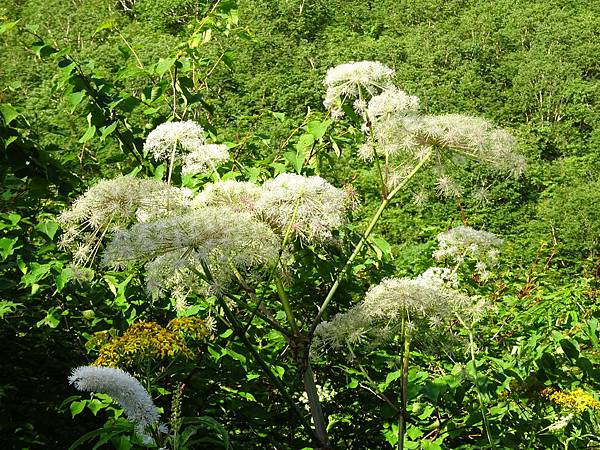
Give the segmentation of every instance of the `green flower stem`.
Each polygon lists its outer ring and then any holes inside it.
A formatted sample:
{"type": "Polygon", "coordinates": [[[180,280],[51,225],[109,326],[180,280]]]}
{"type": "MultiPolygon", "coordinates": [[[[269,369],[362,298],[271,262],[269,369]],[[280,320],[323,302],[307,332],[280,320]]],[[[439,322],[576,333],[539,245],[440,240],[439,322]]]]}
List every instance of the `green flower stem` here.
{"type": "Polygon", "coordinates": [[[402,360],[401,392],[401,404],[399,416],[398,439],[397,446],[399,450],[404,450],[404,439],[406,432],[406,421],[408,397],[408,375],[410,352],[410,348],[411,336],[410,331],[407,331],[407,325],[406,321],[403,321],[402,328],[402,337],[404,342],[402,360]]]}
{"type": "MultiPolygon", "coordinates": [[[[374,145],[374,135],[373,130],[372,123],[366,111],[363,114],[363,119],[367,124],[369,131],[369,140],[373,146],[374,154],[375,152],[374,158],[375,164],[379,177],[379,181],[381,185],[382,199],[387,196],[387,181],[384,177],[379,160],[379,156],[376,151],[374,145]]],[[[360,102],[364,101],[364,95],[363,90],[361,86],[358,87],[359,98],[360,102]]]]}
{"type": "Polygon", "coordinates": [[[311,325],[309,332],[309,338],[311,338],[320,322],[322,316],[338,288],[342,279],[347,271],[352,265],[354,260],[359,254],[373,230],[377,224],[383,212],[397,193],[407,185],[412,178],[431,157],[431,151],[425,155],[401,183],[392,190],[382,202],[380,206],[372,218],[365,232],[355,247],[353,252],[337,276],[311,325]]]}
{"type": "Polygon", "coordinates": [[[170,185],[174,163],[176,150],[177,146],[177,142],[173,143],[173,148],[171,153],[169,166],[168,170],[167,183],[168,184],[170,185]]]}
{"type": "Polygon", "coordinates": [[[469,336],[471,360],[473,365],[474,377],[474,384],[477,392],[480,409],[482,416],[482,420],[488,441],[492,450],[495,449],[491,433],[487,416],[487,409],[484,400],[483,395],[479,387],[477,379],[477,370],[474,338],[472,330],[468,328],[469,332],[469,336]]]}
{"type": "Polygon", "coordinates": [[[295,336],[299,334],[298,326],[290,305],[288,297],[282,282],[279,276],[275,276],[275,282],[278,294],[286,315],[291,327],[292,333],[295,336]]]}

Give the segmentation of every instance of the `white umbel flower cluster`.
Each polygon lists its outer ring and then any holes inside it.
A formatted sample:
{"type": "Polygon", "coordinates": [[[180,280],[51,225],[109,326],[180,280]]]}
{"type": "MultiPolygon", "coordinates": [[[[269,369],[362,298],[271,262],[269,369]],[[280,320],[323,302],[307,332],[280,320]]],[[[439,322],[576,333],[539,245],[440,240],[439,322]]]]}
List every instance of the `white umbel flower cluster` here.
{"type": "Polygon", "coordinates": [[[60,247],[72,251],[75,264],[84,264],[94,258],[101,245],[103,238],[118,230],[125,228],[138,220],[153,218],[170,214],[183,209],[187,206],[188,200],[185,191],[172,187],[161,181],[150,179],[141,179],[128,176],[121,176],[111,180],[102,180],[77,199],[73,204],[71,208],[63,212],[58,218],[63,230],[60,242],[60,247]]]}
{"type": "Polygon", "coordinates": [[[200,125],[193,121],[185,121],[181,122],[167,122],[159,125],[152,131],[149,134],[144,145],[144,152],[151,153],[156,161],[166,161],[171,159],[172,155],[179,156],[182,154],[192,152],[200,147],[205,143],[204,130],[200,125]]]}
{"type": "Polygon", "coordinates": [[[437,238],[438,242],[438,249],[433,252],[433,257],[438,260],[448,258],[452,260],[457,264],[461,264],[468,259],[475,262],[475,270],[483,280],[487,279],[490,275],[488,269],[497,265],[499,253],[499,247],[503,244],[503,240],[492,233],[466,226],[459,226],[438,234],[437,238]]]}
{"type": "Polygon", "coordinates": [[[330,321],[322,322],[315,331],[317,342],[316,347],[330,346],[336,348],[363,342],[368,337],[375,340],[386,339],[395,334],[402,321],[414,327],[416,323],[425,322],[428,326],[441,324],[445,320],[452,318],[456,310],[469,303],[468,297],[456,290],[456,278],[448,268],[433,268],[414,279],[404,278],[386,278],[379,284],[370,288],[362,302],[354,306],[346,313],[338,314],[330,321]]]}
{"type": "Polygon", "coordinates": [[[231,180],[227,180],[214,183],[207,184],[194,200],[194,205],[205,206],[219,206],[228,207],[236,211],[242,211],[253,212],[256,210],[257,204],[262,193],[261,187],[251,182],[231,180]]]}
{"type": "Polygon", "coordinates": [[[228,146],[221,144],[207,144],[199,146],[190,153],[184,156],[183,159],[182,174],[198,174],[216,170],[216,166],[221,164],[229,159],[228,146]]]}
{"type": "Polygon", "coordinates": [[[73,370],[68,379],[70,384],[74,385],[79,391],[97,392],[107,394],[122,407],[128,419],[136,425],[136,430],[140,435],[147,437],[146,431],[148,427],[158,425],[160,418],[159,412],[154,404],[150,395],[143,387],[140,382],[128,373],[120,369],[96,366],[82,366],[73,370]]]}
{"type": "Polygon", "coordinates": [[[525,162],[523,157],[514,152],[515,140],[511,134],[504,130],[496,127],[486,119],[458,114],[447,114],[434,116],[422,116],[415,120],[407,121],[404,126],[415,144],[437,148],[441,151],[447,150],[458,153],[485,164],[496,170],[509,173],[515,176],[519,176],[525,168],[525,162]]]}
{"type": "Polygon", "coordinates": [[[368,116],[371,121],[379,119],[385,119],[391,116],[413,114],[417,113],[419,106],[419,98],[408,94],[402,90],[396,87],[392,87],[385,90],[380,94],[375,96],[369,101],[367,109],[368,116]]]}
{"type": "Polygon", "coordinates": [[[141,199],[140,205],[136,213],[136,218],[138,222],[149,222],[164,217],[183,214],[189,211],[192,204],[191,200],[192,196],[192,191],[186,188],[180,188],[169,186],[163,183],[166,188],[151,193],[141,199]]]}
{"type": "Polygon", "coordinates": [[[148,275],[147,282],[152,293],[161,293],[161,287],[172,288],[175,281],[180,279],[184,282],[191,269],[203,272],[202,265],[206,265],[211,268],[212,275],[220,280],[227,278],[233,267],[242,270],[252,267],[273,265],[278,258],[280,245],[279,240],[269,226],[254,219],[250,214],[243,212],[236,212],[229,208],[205,207],[180,216],[174,216],[147,223],[139,223],[126,230],[118,231],[106,248],[102,258],[105,264],[119,269],[133,262],[147,262],[148,275]]]}
{"type": "MultiPolygon", "coordinates": [[[[351,98],[358,98],[361,94],[370,98],[392,85],[392,78],[394,70],[377,61],[361,61],[357,62],[346,63],[329,69],[325,78],[324,83],[327,88],[324,106],[329,109],[334,104],[336,100],[343,100],[351,98]]],[[[358,109],[364,109],[364,105],[358,103],[358,109]]]]}
{"type": "Polygon", "coordinates": [[[317,176],[307,177],[290,173],[282,173],[275,178],[266,182],[262,188],[262,193],[258,201],[257,209],[262,218],[283,236],[289,228],[292,236],[306,243],[324,243],[332,238],[332,231],[342,226],[345,222],[346,216],[350,203],[347,193],[335,187],[322,178],[317,176]]]}

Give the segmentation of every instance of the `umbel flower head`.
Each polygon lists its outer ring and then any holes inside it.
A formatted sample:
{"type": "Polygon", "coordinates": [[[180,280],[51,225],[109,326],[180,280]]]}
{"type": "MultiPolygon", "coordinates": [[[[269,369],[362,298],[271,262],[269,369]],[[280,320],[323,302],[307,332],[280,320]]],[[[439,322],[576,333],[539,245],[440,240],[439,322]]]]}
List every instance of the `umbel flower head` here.
{"type": "Polygon", "coordinates": [[[207,144],[199,146],[183,157],[183,162],[182,173],[187,174],[195,174],[204,173],[208,170],[214,171],[216,166],[228,160],[229,156],[228,147],[222,144],[207,144]]]}
{"type": "Polygon", "coordinates": [[[390,87],[374,97],[369,101],[367,109],[368,116],[371,121],[387,119],[392,116],[413,114],[417,113],[419,106],[419,98],[408,94],[402,90],[395,87],[390,87]]]}
{"type": "Polygon", "coordinates": [[[378,340],[386,339],[395,334],[401,322],[411,323],[413,327],[418,323],[424,323],[429,326],[440,324],[453,316],[455,312],[469,303],[465,295],[456,290],[456,276],[447,268],[431,268],[416,278],[387,278],[377,285],[370,288],[363,301],[342,314],[338,314],[330,321],[322,322],[315,331],[317,346],[331,346],[337,348],[350,344],[357,344],[369,337],[378,340]]]}
{"type": "Polygon", "coordinates": [[[122,407],[128,419],[136,425],[136,431],[143,436],[147,437],[145,431],[149,426],[158,425],[160,415],[149,394],[143,387],[138,380],[128,373],[120,369],[106,367],[88,366],[82,366],[73,370],[68,379],[70,384],[74,385],[79,391],[97,392],[107,394],[122,407]]]}
{"type": "Polygon", "coordinates": [[[192,152],[197,149],[205,143],[203,128],[195,122],[191,121],[185,121],[181,122],[167,122],[159,125],[152,131],[149,134],[144,145],[144,151],[152,154],[155,160],[160,161],[170,160],[172,155],[179,156],[182,154],[192,152]]]}
{"type": "Polygon", "coordinates": [[[487,279],[490,275],[488,269],[498,264],[499,248],[503,243],[503,240],[497,237],[495,234],[481,230],[477,230],[467,226],[459,226],[438,234],[437,238],[438,242],[438,249],[433,252],[433,257],[438,260],[446,258],[450,258],[457,264],[461,264],[468,259],[475,261],[475,270],[483,279],[487,279]]]}
{"type": "Polygon", "coordinates": [[[172,289],[189,279],[189,271],[202,270],[203,265],[210,267],[213,276],[225,279],[232,273],[232,268],[243,270],[253,267],[269,266],[277,260],[279,253],[279,240],[267,224],[259,222],[249,214],[222,207],[206,207],[195,210],[183,215],[170,217],[147,223],[139,223],[127,230],[119,231],[107,246],[102,258],[105,264],[118,268],[134,262],[146,262],[148,288],[154,295],[161,295],[165,288],[172,289]]]}
{"type": "Polygon", "coordinates": [[[263,184],[261,196],[258,201],[257,208],[263,219],[283,236],[290,230],[291,235],[306,243],[322,243],[332,238],[332,230],[337,229],[343,225],[350,205],[350,201],[346,192],[335,187],[322,178],[317,176],[306,177],[301,175],[287,173],[283,173],[263,184]]]}
{"type": "Polygon", "coordinates": [[[214,183],[207,184],[194,200],[194,205],[206,206],[228,207],[236,211],[254,212],[262,192],[261,187],[251,182],[232,180],[227,180],[214,183]]]}
{"type": "Polygon", "coordinates": [[[83,264],[93,259],[102,243],[103,238],[118,230],[125,228],[138,220],[144,220],[165,216],[175,212],[179,212],[187,207],[188,199],[185,191],[172,187],[161,181],[150,179],[141,179],[128,176],[121,176],[111,180],[102,180],[77,199],[69,210],[65,210],[58,218],[64,232],[61,237],[60,246],[73,252],[73,259],[76,264],[83,264]]]}
{"type": "MultiPolygon", "coordinates": [[[[327,88],[324,104],[325,108],[330,108],[337,99],[343,101],[350,98],[357,98],[362,95],[366,96],[365,101],[392,85],[392,78],[394,70],[377,61],[362,61],[356,62],[345,63],[329,69],[325,78],[324,83],[327,88]]],[[[360,109],[364,109],[364,105],[361,103],[356,105],[360,109]]]]}
{"type": "Polygon", "coordinates": [[[408,134],[412,137],[413,142],[430,147],[437,147],[442,151],[446,149],[483,163],[499,171],[510,173],[515,176],[519,176],[523,172],[525,165],[524,158],[514,152],[515,140],[511,134],[504,130],[496,127],[486,119],[458,114],[446,114],[433,116],[423,116],[406,122],[408,134]]]}

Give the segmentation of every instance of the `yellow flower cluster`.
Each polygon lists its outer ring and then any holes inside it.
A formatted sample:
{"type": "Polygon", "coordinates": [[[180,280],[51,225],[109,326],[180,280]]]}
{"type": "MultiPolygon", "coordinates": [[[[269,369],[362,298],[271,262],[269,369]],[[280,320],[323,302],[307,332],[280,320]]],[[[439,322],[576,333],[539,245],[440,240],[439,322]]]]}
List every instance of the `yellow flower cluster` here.
{"type": "Polygon", "coordinates": [[[113,338],[101,347],[99,356],[93,364],[98,366],[119,367],[128,367],[147,358],[154,359],[161,359],[178,355],[182,355],[188,358],[193,357],[193,353],[188,347],[179,332],[165,328],[156,323],[140,321],[129,327],[122,336],[113,338]]]}
{"type": "Polygon", "coordinates": [[[167,328],[172,331],[178,333],[198,339],[204,339],[210,335],[210,331],[205,321],[197,317],[179,317],[172,320],[168,323],[167,328]]]}
{"type": "Polygon", "coordinates": [[[578,388],[568,392],[564,391],[559,391],[552,389],[546,389],[545,392],[546,396],[555,404],[566,410],[577,413],[581,413],[587,410],[600,410],[600,402],[582,389],[578,388]]]}

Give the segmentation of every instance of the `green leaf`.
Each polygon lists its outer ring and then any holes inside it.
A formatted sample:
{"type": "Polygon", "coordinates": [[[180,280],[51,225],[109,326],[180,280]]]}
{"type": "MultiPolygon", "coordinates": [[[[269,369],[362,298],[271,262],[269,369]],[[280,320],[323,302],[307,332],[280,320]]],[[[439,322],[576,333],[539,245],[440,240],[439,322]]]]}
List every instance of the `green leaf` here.
{"type": "Polygon", "coordinates": [[[100,128],[101,136],[101,140],[103,140],[115,130],[118,124],[116,121],[111,124],[107,126],[103,127],[100,128]]]}
{"type": "Polygon", "coordinates": [[[305,134],[300,135],[300,136],[295,146],[298,151],[303,151],[303,152],[311,149],[315,141],[315,139],[312,134],[305,133],[305,134]]]}
{"type": "Polygon", "coordinates": [[[379,389],[383,391],[383,390],[387,389],[390,384],[395,381],[399,379],[402,375],[402,371],[403,370],[399,369],[398,370],[391,372],[387,374],[385,382],[379,384],[379,389]]]}
{"type": "Polygon", "coordinates": [[[58,231],[59,225],[57,222],[53,221],[47,221],[40,223],[34,228],[44,234],[51,240],[53,240],[56,233],[58,231]]]}
{"type": "Polygon", "coordinates": [[[104,403],[98,399],[93,399],[87,401],[87,405],[88,409],[92,412],[95,417],[99,411],[105,407],[104,403]]]}
{"type": "Polygon", "coordinates": [[[52,267],[52,264],[41,264],[33,262],[30,266],[30,271],[23,276],[21,280],[25,287],[30,286],[45,278],[49,273],[52,267]]]}
{"type": "Polygon", "coordinates": [[[57,306],[49,309],[47,313],[46,317],[37,322],[36,325],[39,328],[43,326],[47,326],[54,329],[59,325],[61,316],[64,315],[57,306]]]}
{"type": "Polygon", "coordinates": [[[94,33],[95,34],[101,32],[99,31],[114,29],[112,28],[116,28],[117,24],[117,23],[116,19],[112,18],[101,23],[96,29],[94,33]]]}
{"type": "Polygon", "coordinates": [[[83,91],[73,92],[66,95],[65,94],[65,98],[70,105],[72,106],[72,110],[74,110],[77,105],[79,105],[86,95],[86,90],[81,90],[83,91]]]}
{"type": "Polygon", "coordinates": [[[17,308],[18,306],[22,306],[22,304],[21,303],[17,303],[10,301],[4,300],[0,300],[0,319],[3,319],[5,315],[13,313],[17,308]]]}
{"type": "Polygon", "coordinates": [[[78,143],[84,143],[88,141],[95,135],[96,131],[96,125],[92,125],[87,128],[87,129],[83,136],[79,139],[78,143]]]}
{"type": "Polygon", "coordinates": [[[19,238],[12,238],[14,239],[6,238],[0,238],[0,256],[3,261],[13,254],[15,249],[16,249],[15,245],[19,238]]]}
{"type": "Polygon", "coordinates": [[[15,108],[9,103],[4,103],[0,104],[0,112],[2,115],[4,119],[5,124],[8,125],[17,117],[21,115],[16,108],[15,108]]]}
{"type": "Polygon", "coordinates": [[[579,352],[577,344],[568,339],[560,339],[559,344],[565,354],[568,358],[572,360],[576,360],[579,356],[579,352]]]}
{"type": "Polygon", "coordinates": [[[245,356],[230,349],[226,348],[223,348],[225,349],[222,349],[222,353],[229,356],[235,360],[236,360],[242,363],[242,365],[246,365],[246,358],[245,356]]]}
{"type": "Polygon", "coordinates": [[[83,400],[79,401],[76,401],[70,404],[70,409],[72,416],[73,417],[74,417],[82,412],[86,406],[87,400],[83,400]]]}
{"type": "Polygon", "coordinates": [[[174,64],[177,59],[178,58],[172,57],[174,58],[160,58],[158,62],[155,67],[155,73],[160,76],[161,76],[169,70],[174,64]]]}
{"type": "Polygon", "coordinates": [[[64,268],[60,273],[54,277],[57,292],[61,292],[67,283],[72,277],[72,270],[69,268],[64,268]]]}
{"type": "Polygon", "coordinates": [[[19,20],[11,22],[6,22],[1,25],[0,26],[0,34],[4,33],[12,29],[17,25],[20,20],[19,18],[19,20]]]}
{"type": "Polygon", "coordinates": [[[321,139],[325,134],[331,122],[330,120],[322,121],[312,121],[307,124],[307,129],[312,136],[317,140],[321,139]]]}

